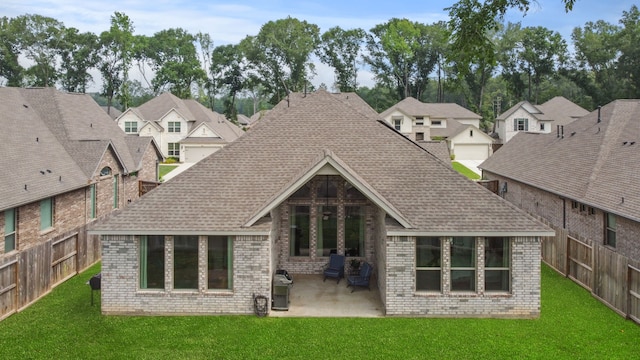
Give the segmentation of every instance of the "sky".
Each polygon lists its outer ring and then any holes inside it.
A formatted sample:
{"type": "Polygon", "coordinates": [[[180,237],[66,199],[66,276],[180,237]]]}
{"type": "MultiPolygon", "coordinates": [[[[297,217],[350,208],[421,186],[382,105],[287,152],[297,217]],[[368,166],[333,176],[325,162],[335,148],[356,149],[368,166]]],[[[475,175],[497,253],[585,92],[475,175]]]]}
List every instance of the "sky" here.
{"type": "MultiPolygon", "coordinates": [[[[125,13],[133,22],[135,35],[152,35],[161,30],[180,27],[193,34],[200,32],[209,33],[215,46],[238,43],[248,35],[256,35],[263,24],[290,16],[319,26],[321,33],[336,25],[344,29],[360,28],[368,30],[393,18],[404,18],[426,24],[448,20],[448,12],[444,9],[455,4],[456,0],[402,0],[396,1],[374,0],[226,0],[202,0],[182,1],[160,0],[83,0],[0,0],[0,16],[14,17],[25,14],[37,14],[54,18],[61,22],[67,27],[74,27],[83,32],[89,31],[98,34],[109,29],[111,16],[116,11],[125,13]]],[[[516,11],[510,11],[504,21],[521,22],[523,26],[542,26],[560,33],[566,41],[570,43],[570,34],[575,27],[582,27],[589,21],[603,20],[617,25],[624,11],[628,11],[638,0],[576,0],[573,11],[566,14],[562,0],[532,0],[533,4],[526,16],[516,11]]],[[[332,84],[332,70],[317,63],[317,76],[311,81],[316,85],[321,83],[332,84]]],[[[370,86],[371,75],[361,70],[358,80],[361,85],[370,86]]]]}

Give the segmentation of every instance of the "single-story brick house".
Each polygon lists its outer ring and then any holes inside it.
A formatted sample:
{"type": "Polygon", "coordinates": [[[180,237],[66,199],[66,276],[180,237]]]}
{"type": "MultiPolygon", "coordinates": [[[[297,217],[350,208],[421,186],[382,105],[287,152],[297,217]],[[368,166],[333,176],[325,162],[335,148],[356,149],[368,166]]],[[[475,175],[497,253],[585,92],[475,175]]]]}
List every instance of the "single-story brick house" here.
{"type": "MultiPolygon", "coordinates": [[[[247,134],[180,174],[123,211],[95,224],[90,232],[101,235],[103,245],[102,306],[103,314],[251,314],[254,310],[253,295],[271,296],[272,280],[278,268],[293,274],[320,274],[331,253],[343,254],[371,263],[386,316],[510,317],[531,318],[540,314],[540,237],[554,235],[553,231],[519,209],[454,171],[450,166],[388,125],[370,109],[362,109],[362,100],[354,94],[346,95],[320,91],[308,94],[291,94],[255,125],[247,134]]],[[[327,286],[342,286],[327,282],[327,286]]]]}

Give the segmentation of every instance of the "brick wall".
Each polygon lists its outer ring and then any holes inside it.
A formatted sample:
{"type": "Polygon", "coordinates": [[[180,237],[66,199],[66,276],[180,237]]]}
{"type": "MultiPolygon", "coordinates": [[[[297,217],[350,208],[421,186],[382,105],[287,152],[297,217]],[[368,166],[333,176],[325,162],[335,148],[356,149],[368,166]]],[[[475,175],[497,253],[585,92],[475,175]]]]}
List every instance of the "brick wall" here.
{"type": "MultiPolygon", "coordinates": [[[[576,209],[572,205],[572,199],[563,198],[559,196],[519,182],[485,171],[484,176],[489,180],[499,180],[501,186],[507,181],[507,192],[503,194],[505,199],[533,215],[543,218],[555,227],[567,229],[570,236],[580,239],[590,239],[594,244],[604,245],[605,212],[597,208],[590,212],[588,206],[581,208],[580,203],[576,209]]],[[[621,217],[617,217],[616,251],[636,261],[640,261],[640,223],[621,217]]]]}
{"type": "Polygon", "coordinates": [[[200,281],[198,290],[172,290],[173,278],[172,266],[173,260],[173,239],[169,236],[165,237],[165,290],[139,290],[139,238],[135,236],[103,236],[102,241],[103,245],[102,252],[103,259],[102,276],[102,313],[107,314],[249,314],[254,313],[253,294],[270,297],[270,287],[272,275],[269,264],[270,258],[264,255],[271,253],[271,242],[268,236],[235,236],[233,240],[233,290],[206,290],[206,236],[199,239],[199,275],[200,281]]]}
{"type": "Polygon", "coordinates": [[[443,246],[443,270],[442,283],[443,291],[439,293],[415,293],[415,237],[387,237],[387,280],[384,301],[387,315],[450,317],[498,317],[521,318],[537,318],[540,313],[540,242],[538,238],[519,237],[511,239],[511,288],[511,292],[507,294],[484,293],[484,255],[482,238],[478,238],[477,280],[477,291],[473,293],[456,293],[450,291],[450,278],[449,274],[450,262],[449,246],[443,246]]]}

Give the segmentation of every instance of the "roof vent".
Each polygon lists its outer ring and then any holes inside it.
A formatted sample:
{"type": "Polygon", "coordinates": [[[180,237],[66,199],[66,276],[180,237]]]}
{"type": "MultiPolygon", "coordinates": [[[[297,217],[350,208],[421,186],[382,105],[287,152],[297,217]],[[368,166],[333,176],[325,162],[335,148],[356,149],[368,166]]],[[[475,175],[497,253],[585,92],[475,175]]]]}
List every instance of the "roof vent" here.
{"type": "Polygon", "coordinates": [[[40,173],[43,175],[45,175],[45,171],[41,170],[40,169],[40,173]]]}
{"type": "Polygon", "coordinates": [[[576,134],[575,130],[574,132],[572,132],[570,136],[574,136],[576,134]]]}
{"type": "Polygon", "coordinates": [[[625,141],[623,142],[623,146],[626,145],[627,145],[627,143],[629,142],[625,141]]]}
{"type": "Polygon", "coordinates": [[[629,143],[630,146],[635,144],[637,142],[633,141],[629,143]]]}
{"type": "Polygon", "coordinates": [[[24,108],[28,108],[28,105],[24,104],[23,105],[24,108]]]}
{"type": "Polygon", "coordinates": [[[598,106],[598,114],[597,123],[600,123],[601,121],[601,106],[598,106]]]}

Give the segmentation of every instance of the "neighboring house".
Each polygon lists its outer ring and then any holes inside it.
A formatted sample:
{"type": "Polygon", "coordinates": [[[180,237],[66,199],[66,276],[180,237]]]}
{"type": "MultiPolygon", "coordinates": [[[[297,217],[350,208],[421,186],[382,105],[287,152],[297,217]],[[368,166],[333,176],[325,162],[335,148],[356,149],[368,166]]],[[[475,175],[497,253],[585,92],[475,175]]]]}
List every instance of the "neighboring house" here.
{"type": "MultiPolygon", "coordinates": [[[[540,237],[554,235],[553,231],[514,206],[454,171],[449,165],[392,129],[372,111],[354,106],[357,100],[320,91],[303,95],[291,94],[240,139],[191,167],[138,202],[92,227],[91,234],[100,234],[103,242],[102,313],[109,314],[253,314],[255,294],[271,298],[272,280],[278,268],[296,274],[319,274],[333,252],[371,263],[386,315],[469,317],[538,317],[540,312],[540,237]]],[[[345,286],[327,282],[325,286],[345,286]]]]}
{"type": "MultiPolygon", "coordinates": [[[[587,261],[586,269],[595,273],[589,280],[581,279],[599,297],[612,304],[618,301],[624,302],[621,306],[613,305],[620,310],[627,307],[623,289],[633,289],[625,279],[620,281],[620,291],[609,294],[607,288],[611,288],[612,279],[618,278],[621,270],[623,278],[627,276],[626,266],[621,266],[622,262],[635,263],[636,269],[640,269],[640,146],[640,100],[617,100],[571,123],[564,125],[563,131],[558,130],[547,134],[520,133],[487,160],[480,165],[485,179],[498,181],[501,195],[508,201],[534,215],[545,219],[553,227],[567,232],[569,237],[576,239],[575,245],[566,251],[557,249],[559,261],[563,262],[562,255],[566,254],[570,262],[587,261]],[[621,262],[602,259],[606,253],[617,254],[621,262]],[[574,253],[577,245],[591,248],[579,256],[574,253]],[[606,274],[599,278],[601,272],[606,274]],[[583,242],[588,245],[578,245],[583,242]]],[[[637,270],[636,284],[640,287],[640,270],[637,270]]],[[[580,267],[566,265],[571,273],[580,267]]],[[[560,266],[561,271],[565,272],[565,266],[560,266]]],[[[581,278],[572,273],[572,278],[581,278]]]]}
{"type": "Polygon", "coordinates": [[[413,140],[418,141],[435,139],[446,140],[451,154],[457,160],[486,160],[492,153],[492,145],[494,141],[491,137],[479,129],[481,117],[459,105],[454,103],[423,103],[412,97],[408,97],[381,113],[380,116],[398,131],[413,140]]]}
{"type": "Polygon", "coordinates": [[[212,111],[193,99],[181,99],[169,93],[164,93],[138,107],[126,109],[116,120],[119,126],[125,133],[153,137],[160,147],[164,156],[177,158],[181,162],[194,163],[215,152],[240,137],[244,132],[237,126],[229,121],[222,115],[212,111]]]}
{"type": "Polygon", "coordinates": [[[526,101],[520,102],[498,116],[495,122],[495,131],[500,141],[504,143],[508,142],[514,135],[520,132],[543,133],[548,133],[556,131],[557,127],[567,125],[575,120],[588,114],[588,111],[576,104],[561,96],[557,96],[540,105],[533,105],[526,101]]]}
{"type": "Polygon", "coordinates": [[[0,132],[0,146],[3,150],[0,195],[0,305],[0,318],[12,313],[34,301],[57,284],[100,259],[100,244],[87,236],[84,225],[124,207],[139,198],[143,180],[156,185],[157,175],[157,163],[162,157],[153,139],[128,136],[122,133],[113,121],[89,95],[64,93],[51,88],[0,88],[0,122],[4,130],[0,132]]]}
{"type": "Polygon", "coordinates": [[[123,113],[120,110],[112,106],[101,106],[102,109],[114,120],[115,120],[123,113]]]}

